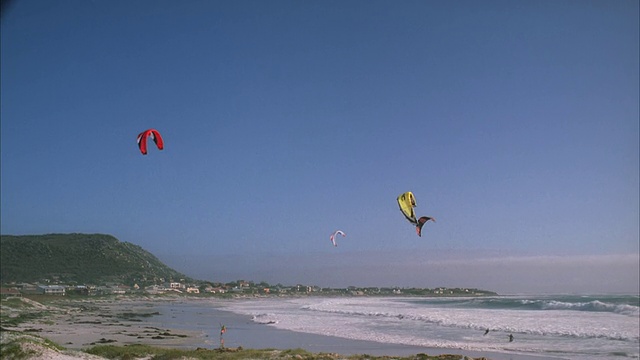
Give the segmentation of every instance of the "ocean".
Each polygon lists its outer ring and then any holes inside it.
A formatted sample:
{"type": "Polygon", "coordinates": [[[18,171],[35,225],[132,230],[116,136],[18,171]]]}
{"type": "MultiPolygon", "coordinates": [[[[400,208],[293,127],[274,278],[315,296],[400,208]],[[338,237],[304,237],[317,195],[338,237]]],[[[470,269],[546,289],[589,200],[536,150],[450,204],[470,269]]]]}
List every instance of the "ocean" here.
{"type": "Polygon", "coordinates": [[[219,309],[249,316],[253,322],[280,329],[303,333],[334,336],[347,339],[372,341],[387,344],[399,344],[431,348],[462,349],[475,352],[495,352],[579,360],[622,359],[638,359],[640,355],[640,300],[638,296],[594,296],[558,295],[532,296],[528,295],[463,298],[395,297],[314,297],[246,299],[224,302],[219,309]],[[509,334],[513,335],[513,341],[509,341],[509,334]]]}

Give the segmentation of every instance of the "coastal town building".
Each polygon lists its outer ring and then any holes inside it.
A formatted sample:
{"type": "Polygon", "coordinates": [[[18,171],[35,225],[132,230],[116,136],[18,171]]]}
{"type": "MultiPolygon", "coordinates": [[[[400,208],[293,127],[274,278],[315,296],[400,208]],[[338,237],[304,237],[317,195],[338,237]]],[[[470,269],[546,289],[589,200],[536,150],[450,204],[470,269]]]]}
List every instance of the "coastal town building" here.
{"type": "Polygon", "coordinates": [[[46,295],[58,295],[62,296],[66,295],[66,289],[64,286],[58,285],[39,285],[38,288],[39,293],[46,295]]]}
{"type": "Polygon", "coordinates": [[[224,288],[220,287],[206,287],[204,290],[204,292],[214,294],[223,294],[227,292],[228,291],[224,288]]]}
{"type": "Polygon", "coordinates": [[[0,287],[0,298],[4,299],[17,297],[21,297],[22,295],[18,289],[14,288],[6,288],[2,287],[1,289],[0,287]]]}

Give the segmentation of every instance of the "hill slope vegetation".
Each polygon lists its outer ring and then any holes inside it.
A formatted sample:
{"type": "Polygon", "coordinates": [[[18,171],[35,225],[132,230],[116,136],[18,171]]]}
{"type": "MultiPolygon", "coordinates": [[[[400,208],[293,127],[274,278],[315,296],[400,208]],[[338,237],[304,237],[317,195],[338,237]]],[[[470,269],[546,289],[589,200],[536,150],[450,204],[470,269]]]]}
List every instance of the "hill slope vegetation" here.
{"type": "Polygon", "coordinates": [[[111,235],[99,234],[73,234],[23,235],[25,236],[0,235],[0,279],[1,283],[20,282],[38,282],[47,279],[66,283],[91,284],[118,283],[130,285],[135,284],[144,285],[172,279],[189,279],[184,275],[170,268],[153,255],[139,246],[126,242],[121,242],[111,235]]]}

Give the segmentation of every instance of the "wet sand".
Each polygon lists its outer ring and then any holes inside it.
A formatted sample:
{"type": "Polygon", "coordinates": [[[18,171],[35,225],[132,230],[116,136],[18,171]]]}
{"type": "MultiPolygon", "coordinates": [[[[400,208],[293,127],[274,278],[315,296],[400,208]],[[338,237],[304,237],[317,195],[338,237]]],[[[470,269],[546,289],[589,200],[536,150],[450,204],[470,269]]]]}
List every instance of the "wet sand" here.
{"type": "MultiPolygon", "coordinates": [[[[100,344],[111,344],[120,345],[139,344],[158,345],[168,347],[177,347],[188,346],[203,335],[197,331],[182,330],[178,333],[169,328],[165,329],[158,328],[146,321],[160,314],[154,309],[158,302],[154,300],[145,299],[141,300],[118,299],[116,300],[81,300],[59,301],[46,305],[46,308],[38,308],[46,315],[39,318],[24,322],[16,327],[5,326],[8,329],[26,332],[49,339],[67,348],[74,349],[81,349],[100,344]]],[[[163,303],[168,300],[158,300],[163,303]]]]}

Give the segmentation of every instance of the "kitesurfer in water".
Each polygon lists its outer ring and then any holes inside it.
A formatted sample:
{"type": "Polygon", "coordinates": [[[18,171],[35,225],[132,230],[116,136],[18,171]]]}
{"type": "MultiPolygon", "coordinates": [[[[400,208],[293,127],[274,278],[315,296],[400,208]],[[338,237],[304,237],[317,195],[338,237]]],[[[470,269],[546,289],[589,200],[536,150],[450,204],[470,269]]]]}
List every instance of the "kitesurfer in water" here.
{"type": "Polygon", "coordinates": [[[514,338],[514,337],[511,333],[509,336],[509,342],[513,342],[514,338]]]}
{"type": "Polygon", "coordinates": [[[488,334],[490,330],[487,328],[484,333],[483,336],[488,334]]]}

